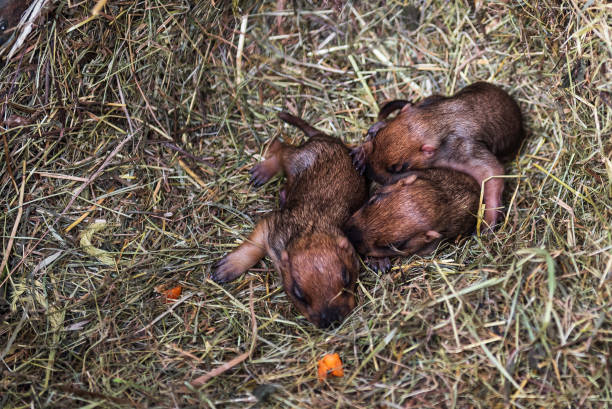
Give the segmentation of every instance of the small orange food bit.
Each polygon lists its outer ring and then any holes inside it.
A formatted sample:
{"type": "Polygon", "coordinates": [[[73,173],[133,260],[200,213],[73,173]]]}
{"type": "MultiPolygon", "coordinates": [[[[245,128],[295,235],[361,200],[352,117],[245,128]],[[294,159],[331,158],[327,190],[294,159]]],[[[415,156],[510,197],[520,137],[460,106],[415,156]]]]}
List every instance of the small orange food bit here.
{"type": "Polygon", "coordinates": [[[165,295],[165,302],[167,303],[171,303],[177,300],[180,296],[182,292],[182,287],[180,286],[176,286],[176,287],[166,290],[161,293],[165,295]]]}
{"type": "Polygon", "coordinates": [[[325,355],[318,363],[318,377],[321,382],[326,379],[328,374],[338,377],[343,377],[344,374],[341,360],[338,353],[334,353],[325,355]]]}

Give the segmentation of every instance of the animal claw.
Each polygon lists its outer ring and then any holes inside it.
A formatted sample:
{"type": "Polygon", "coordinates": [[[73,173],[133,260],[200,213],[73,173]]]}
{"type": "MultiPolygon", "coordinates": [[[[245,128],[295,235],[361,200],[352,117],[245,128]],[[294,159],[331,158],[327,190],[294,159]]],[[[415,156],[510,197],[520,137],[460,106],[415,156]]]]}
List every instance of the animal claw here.
{"type": "Polygon", "coordinates": [[[366,257],[366,263],[370,269],[380,273],[385,273],[389,271],[391,267],[391,263],[389,257],[381,257],[383,258],[375,257],[366,257]]]}
{"type": "Polygon", "coordinates": [[[215,264],[212,271],[211,270],[210,278],[217,283],[226,283],[234,280],[240,274],[233,271],[231,263],[226,256],[215,264]]]}
{"type": "Polygon", "coordinates": [[[354,167],[359,171],[360,175],[364,175],[363,174],[365,170],[365,152],[363,146],[359,146],[359,147],[354,148],[350,151],[350,155],[352,159],[354,167]]]}
{"type": "Polygon", "coordinates": [[[367,134],[366,141],[369,141],[375,138],[377,134],[380,130],[386,126],[386,123],[382,121],[379,121],[374,124],[368,129],[367,134]]]}
{"type": "Polygon", "coordinates": [[[270,178],[266,169],[263,163],[258,164],[249,170],[250,175],[250,182],[253,186],[258,187],[266,183],[270,178]]]}

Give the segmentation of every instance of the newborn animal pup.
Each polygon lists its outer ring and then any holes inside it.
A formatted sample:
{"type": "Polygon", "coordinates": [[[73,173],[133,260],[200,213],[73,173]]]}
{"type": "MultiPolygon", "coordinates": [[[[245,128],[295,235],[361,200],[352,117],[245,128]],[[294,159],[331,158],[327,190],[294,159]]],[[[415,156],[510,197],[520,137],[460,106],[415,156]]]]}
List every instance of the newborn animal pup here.
{"type": "Polygon", "coordinates": [[[469,234],[473,229],[476,222],[480,188],[474,179],[464,173],[441,168],[414,171],[408,176],[390,185],[383,186],[371,197],[369,201],[352,216],[344,227],[344,231],[359,253],[370,257],[369,264],[380,270],[387,270],[390,266],[388,256],[417,254],[424,255],[433,251],[443,239],[452,239],[462,234],[469,234]]]}
{"type": "Polygon", "coordinates": [[[287,181],[284,191],[284,203],[281,208],[259,221],[247,240],[218,263],[212,273],[212,279],[217,282],[227,282],[238,278],[267,254],[271,258],[276,270],[280,272],[285,290],[294,304],[307,319],[320,327],[326,327],[335,321],[343,319],[355,306],[354,292],[359,269],[359,262],[354,248],[341,230],[342,226],[348,219],[367,199],[367,181],[353,167],[348,148],[338,139],[318,131],[300,119],[286,113],[280,113],[279,118],[302,129],[311,138],[300,146],[291,146],[274,140],[269,147],[264,161],[255,166],[251,171],[253,184],[261,185],[281,171],[286,175],[287,181]]]}
{"type": "Polygon", "coordinates": [[[403,100],[392,101],[381,109],[378,122],[371,127],[366,142],[352,151],[355,164],[360,171],[366,170],[368,176],[383,184],[390,183],[411,169],[447,168],[470,174],[479,184],[491,177],[484,185],[485,221],[490,228],[496,223],[504,185],[503,179],[492,177],[504,175],[504,168],[498,159],[506,159],[515,154],[524,138],[521,112],[516,102],[501,88],[487,82],[478,82],[464,88],[454,95],[449,97],[434,95],[415,105],[403,100]],[[392,111],[401,109],[397,117],[387,123],[383,121],[392,111]]]}

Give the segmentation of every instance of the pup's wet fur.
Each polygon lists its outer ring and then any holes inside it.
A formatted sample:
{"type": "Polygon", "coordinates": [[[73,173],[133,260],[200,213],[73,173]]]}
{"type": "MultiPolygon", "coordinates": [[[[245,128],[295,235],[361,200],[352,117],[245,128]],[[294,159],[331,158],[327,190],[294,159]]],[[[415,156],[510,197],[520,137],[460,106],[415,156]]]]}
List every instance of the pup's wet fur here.
{"type": "Polygon", "coordinates": [[[418,254],[422,256],[433,251],[442,240],[455,238],[462,234],[469,234],[475,227],[480,188],[476,181],[467,174],[447,169],[438,168],[412,172],[407,176],[392,184],[383,186],[371,197],[369,201],[352,216],[343,229],[359,253],[369,257],[368,264],[379,270],[386,270],[390,267],[389,256],[418,254]]]}
{"type": "Polygon", "coordinates": [[[500,161],[510,158],[517,152],[524,137],[521,112],[516,102],[501,88],[487,82],[477,82],[449,97],[433,95],[415,105],[403,100],[391,101],[380,110],[379,121],[370,129],[366,142],[352,151],[355,165],[361,171],[366,170],[368,176],[383,184],[390,183],[411,169],[446,168],[466,173],[473,177],[480,185],[488,179],[484,186],[484,199],[485,207],[484,220],[489,227],[493,227],[498,218],[504,182],[499,176],[504,175],[504,169],[500,161]],[[387,123],[383,121],[398,108],[401,112],[387,123]]]}
{"type": "Polygon", "coordinates": [[[355,306],[354,292],[359,269],[358,259],[354,248],[341,230],[344,223],[366,201],[368,189],[366,181],[353,167],[348,148],[338,139],[318,131],[300,119],[283,112],[279,118],[302,129],[311,138],[299,147],[287,145],[275,139],[270,145],[264,160],[251,170],[253,184],[260,186],[282,170],[288,180],[281,194],[281,209],[273,212],[258,223],[249,238],[217,264],[212,273],[212,279],[219,283],[235,280],[267,254],[281,275],[285,290],[294,304],[307,319],[319,327],[326,327],[336,321],[343,319],[355,306]]]}

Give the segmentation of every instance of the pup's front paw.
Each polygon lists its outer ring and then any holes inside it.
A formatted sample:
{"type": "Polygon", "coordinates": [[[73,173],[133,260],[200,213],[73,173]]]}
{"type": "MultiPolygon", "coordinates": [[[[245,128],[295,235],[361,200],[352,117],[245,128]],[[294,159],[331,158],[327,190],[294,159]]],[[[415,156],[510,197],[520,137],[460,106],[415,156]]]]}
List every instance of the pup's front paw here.
{"type": "Polygon", "coordinates": [[[367,257],[365,261],[369,268],[377,272],[381,273],[385,273],[389,271],[391,267],[391,263],[389,257],[367,257]]]}
{"type": "Polygon", "coordinates": [[[366,141],[370,141],[375,138],[377,134],[380,130],[386,126],[386,122],[380,121],[374,124],[368,129],[366,141]]]}
{"type": "Polygon", "coordinates": [[[234,280],[240,276],[243,272],[240,267],[236,266],[231,259],[231,253],[215,264],[211,272],[211,279],[218,283],[226,283],[234,280]]]}
{"type": "Polygon", "coordinates": [[[501,218],[503,218],[503,213],[500,208],[485,208],[484,217],[484,222],[481,226],[481,232],[488,234],[492,233],[497,227],[499,227],[498,223],[501,218]]]}
{"type": "Polygon", "coordinates": [[[366,165],[366,156],[365,149],[363,145],[351,149],[350,153],[351,159],[352,157],[353,164],[357,171],[362,175],[364,173],[366,165]]]}

